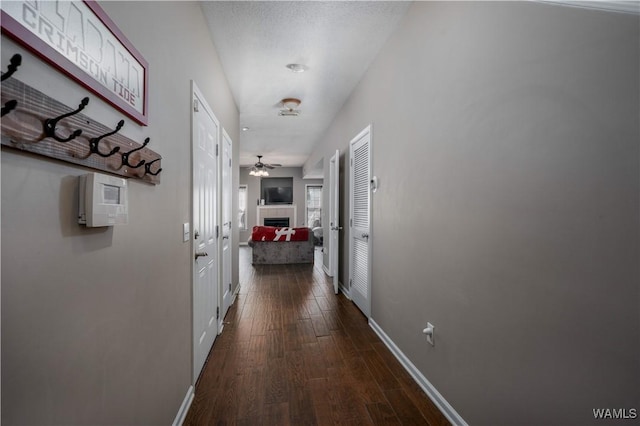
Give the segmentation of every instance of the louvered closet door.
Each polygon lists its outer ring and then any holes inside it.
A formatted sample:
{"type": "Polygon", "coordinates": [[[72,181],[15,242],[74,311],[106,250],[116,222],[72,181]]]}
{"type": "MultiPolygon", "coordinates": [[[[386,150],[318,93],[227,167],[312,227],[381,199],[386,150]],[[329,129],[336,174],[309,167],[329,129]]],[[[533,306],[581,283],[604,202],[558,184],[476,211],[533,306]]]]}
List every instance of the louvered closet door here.
{"type": "Polygon", "coordinates": [[[369,185],[371,173],[370,169],[371,157],[370,152],[371,138],[370,125],[351,141],[350,146],[350,232],[349,240],[350,256],[350,294],[353,301],[368,318],[370,314],[370,299],[371,295],[370,282],[370,198],[369,185]]]}

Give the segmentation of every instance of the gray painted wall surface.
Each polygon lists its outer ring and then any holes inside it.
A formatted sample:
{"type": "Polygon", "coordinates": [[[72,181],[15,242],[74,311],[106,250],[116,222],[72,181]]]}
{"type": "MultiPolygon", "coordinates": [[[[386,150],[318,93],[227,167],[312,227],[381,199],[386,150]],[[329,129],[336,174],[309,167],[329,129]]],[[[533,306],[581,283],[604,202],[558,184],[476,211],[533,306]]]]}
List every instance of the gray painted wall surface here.
{"type": "MultiPolygon", "coordinates": [[[[302,167],[278,167],[269,171],[269,177],[293,177],[293,201],[296,206],[297,227],[309,226],[306,224],[305,203],[305,185],[323,185],[323,179],[302,179],[302,167]]],[[[252,228],[256,225],[257,213],[257,202],[260,198],[260,177],[250,176],[249,174],[250,168],[245,167],[241,167],[239,173],[239,183],[247,185],[247,231],[240,231],[240,243],[246,243],[251,235],[252,228]]],[[[323,210],[323,221],[324,219],[324,208],[323,210]]]]}
{"type": "Polygon", "coordinates": [[[372,197],[372,317],[466,421],[473,425],[522,424],[597,425],[592,408],[638,408],[640,403],[639,232],[640,203],[639,58],[640,23],[637,16],[533,3],[451,3],[416,2],[351,96],[308,161],[308,168],[323,157],[327,177],[328,159],[336,148],[348,152],[348,141],[368,124],[373,122],[373,174],[380,178],[380,189],[372,197]],[[429,320],[436,326],[436,347],[429,346],[420,332],[429,320]]]}
{"type": "MultiPolygon", "coordinates": [[[[181,2],[102,2],[101,6],[149,62],[149,127],[140,127],[127,119],[122,133],[140,142],[149,135],[153,149],[163,156],[162,184],[153,186],[130,180],[129,225],[110,228],[87,229],[76,224],[77,204],[77,176],[91,170],[2,149],[2,424],[21,424],[140,424],[171,424],[191,383],[192,355],[191,328],[191,243],[182,243],[182,223],[191,221],[190,79],[195,79],[221,123],[234,141],[238,141],[238,113],[198,4],[181,2]]],[[[2,36],[2,65],[7,64],[12,53],[21,52],[24,61],[15,77],[65,103],[74,106],[88,92],[2,36]]],[[[106,125],[114,124],[123,116],[92,94],[85,114],[106,125]]],[[[237,259],[234,255],[233,281],[238,282],[237,259]]],[[[234,144],[234,157],[238,159],[238,143],[234,144]]],[[[238,181],[236,160],[234,188],[238,181]]],[[[234,190],[234,203],[237,207],[237,194],[234,190]]]]}

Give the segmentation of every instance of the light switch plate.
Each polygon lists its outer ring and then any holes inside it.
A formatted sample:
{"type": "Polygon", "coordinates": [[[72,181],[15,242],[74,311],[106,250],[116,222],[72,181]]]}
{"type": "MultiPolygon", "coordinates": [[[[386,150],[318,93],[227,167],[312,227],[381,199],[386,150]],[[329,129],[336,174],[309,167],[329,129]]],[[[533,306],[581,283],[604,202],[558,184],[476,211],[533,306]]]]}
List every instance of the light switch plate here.
{"type": "Polygon", "coordinates": [[[183,226],[183,242],[185,242],[189,241],[190,237],[190,224],[188,223],[184,223],[183,226]]]}

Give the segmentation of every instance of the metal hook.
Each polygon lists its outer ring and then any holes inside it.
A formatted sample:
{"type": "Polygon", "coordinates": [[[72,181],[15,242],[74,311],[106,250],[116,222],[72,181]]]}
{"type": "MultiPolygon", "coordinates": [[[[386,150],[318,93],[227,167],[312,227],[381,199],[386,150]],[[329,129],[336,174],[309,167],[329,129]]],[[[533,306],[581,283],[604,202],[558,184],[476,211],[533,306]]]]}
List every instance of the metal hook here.
{"type": "Polygon", "coordinates": [[[157,158],[157,159],[145,164],[145,174],[149,174],[153,176],[155,176],[159,174],[162,170],[162,168],[159,169],[155,172],[151,172],[151,165],[156,162],[160,160],[161,160],[161,158],[157,158]]]}
{"type": "Polygon", "coordinates": [[[21,64],[21,62],[22,58],[20,54],[15,54],[11,57],[10,61],[10,65],[8,66],[8,70],[7,72],[2,74],[0,81],[3,81],[7,79],[13,75],[17,69],[21,64]]]}
{"type": "Polygon", "coordinates": [[[18,102],[15,100],[11,100],[7,102],[6,102],[2,108],[1,109],[1,116],[3,116],[7,114],[11,111],[17,107],[18,102]]]}
{"type": "Polygon", "coordinates": [[[90,152],[97,154],[102,157],[109,157],[113,155],[119,151],[120,147],[118,146],[114,148],[108,153],[104,154],[99,151],[99,144],[100,140],[104,138],[112,135],[118,132],[122,128],[124,124],[124,120],[120,120],[117,125],[115,130],[111,132],[107,133],[96,138],[89,139],[90,145],[90,152]]]}
{"type": "Polygon", "coordinates": [[[72,140],[82,134],[82,130],[78,129],[65,138],[60,137],[55,133],[57,125],[59,121],[65,118],[76,114],[83,110],[87,106],[89,102],[89,98],[85,96],[81,101],[77,109],[68,113],[64,114],[52,119],[46,119],[44,122],[44,131],[45,135],[54,139],[59,142],[67,142],[72,140]]]}
{"type": "Polygon", "coordinates": [[[142,160],[135,165],[130,164],[128,160],[129,159],[129,155],[137,151],[141,150],[150,142],[150,138],[149,137],[144,140],[143,145],[130,151],[126,153],[122,153],[122,166],[127,166],[131,168],[138,168],[145,164],[145,160],[142,160]]]}

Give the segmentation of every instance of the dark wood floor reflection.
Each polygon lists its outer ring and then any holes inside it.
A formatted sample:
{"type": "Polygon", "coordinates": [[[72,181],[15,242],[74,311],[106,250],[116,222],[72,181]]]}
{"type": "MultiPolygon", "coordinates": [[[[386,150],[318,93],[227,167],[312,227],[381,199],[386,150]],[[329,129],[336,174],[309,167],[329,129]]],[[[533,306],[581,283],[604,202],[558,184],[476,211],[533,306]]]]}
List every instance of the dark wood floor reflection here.
{"type": "Polygon", "coordinates": [[[240,275],[241,289],[236,301],[227,314],[223,333],[217,339],[195,389],[195,397],[185,422],[189,425],[441,425],[449,423],[370,328],[361,312],[341,294],[336,297],[331,283],[322,270],[321,253],[317,252],[316,265],[269,265],[253,267],[250,262],[251,248],[240,247],[240,275]]]}

